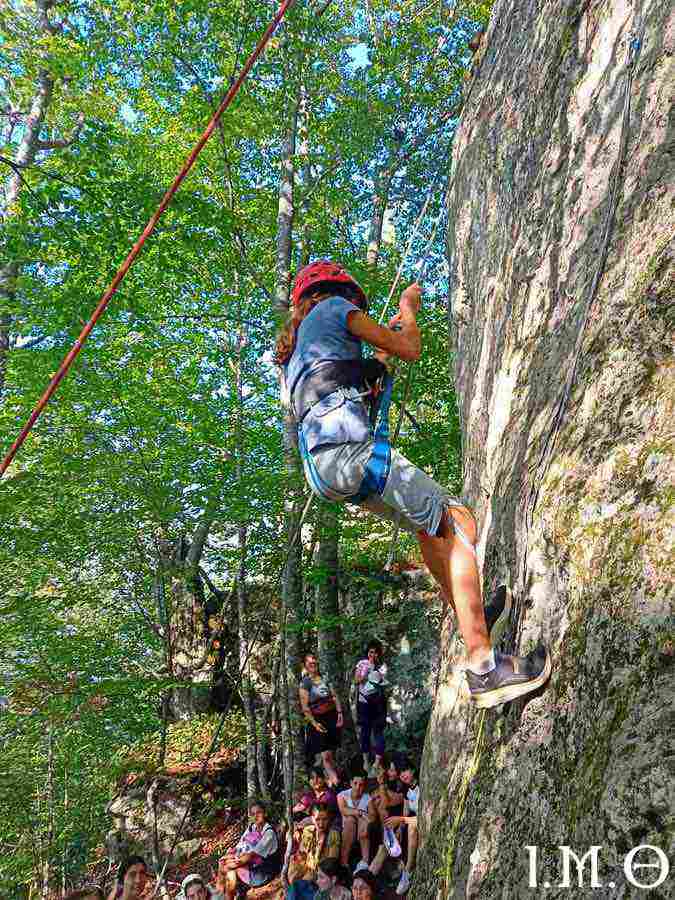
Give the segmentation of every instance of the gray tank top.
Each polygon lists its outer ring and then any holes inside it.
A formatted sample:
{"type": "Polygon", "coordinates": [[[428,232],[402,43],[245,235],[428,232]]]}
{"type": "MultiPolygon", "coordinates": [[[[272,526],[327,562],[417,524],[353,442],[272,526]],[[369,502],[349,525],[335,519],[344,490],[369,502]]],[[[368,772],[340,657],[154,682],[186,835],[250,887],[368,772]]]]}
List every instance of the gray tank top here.
{"type": "MultiPolygon", "coordinates": [[[[362,342],[348,331],[347,324],[348,314],[358,309],[354,304],[340,297],[331,297],[320,302],[305,318],[298,329],[295,349],[285,368],[286,380],[291,397],[293,392],[318,364],[327,360],[362,360],[362,342]]],[[[320,401],[306,415],[301,426],[308,449],[312,450],[322,445],[331,445],[355,442],[360,443],[367,441],[373,436],[366,406],[359,397],[357,389],[347,388],[337,390],[320,401]]]]}

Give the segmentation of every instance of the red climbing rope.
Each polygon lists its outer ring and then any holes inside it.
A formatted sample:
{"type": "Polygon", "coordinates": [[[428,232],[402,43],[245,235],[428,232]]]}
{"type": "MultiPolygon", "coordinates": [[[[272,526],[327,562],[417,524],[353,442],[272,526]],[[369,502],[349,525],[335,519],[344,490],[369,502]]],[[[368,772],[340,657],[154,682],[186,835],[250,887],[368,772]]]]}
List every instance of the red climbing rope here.
{"type": "Polygon", "coordinates": [[[78,338],[62,362],[16,440],[0,465],[0,479],[11,463],[38,418],[79,353],[84,343],[141,250],[146,240],[153,232],[160,218],[216,127],[222,115],[235,97],[248,74],[267,44],[270,38],[295,0],[283,0],[278,11],[245,64],[238,78],[232,85],[178,174],[162,199],[158,207],[101,298],[91,317],[82,330],[78,338]]]}

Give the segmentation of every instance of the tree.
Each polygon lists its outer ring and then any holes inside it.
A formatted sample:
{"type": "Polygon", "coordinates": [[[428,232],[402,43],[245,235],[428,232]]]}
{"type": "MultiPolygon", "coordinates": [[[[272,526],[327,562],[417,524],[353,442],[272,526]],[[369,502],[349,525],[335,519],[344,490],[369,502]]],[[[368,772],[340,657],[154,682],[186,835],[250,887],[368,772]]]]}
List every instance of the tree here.
{"type": "MultiPolygon", "coordinates": [[[[248,759],[249,790],[266,787],[264,740],[280,621],[284,621],[286,691],[277,692],[295,705],[302,646],[320,619],[319,648],[340,666],[336,617],[351,636],[359,626],[336,607],[335,559],[343,575],[357,568],[380,569],[391,534],[342,511],[339,533],[309,513],[306,530],[320,540],[315,558],[294,534],[305,500],[295,459],[283,451],[276,379],[268,354],[292,274],[309,255],[339,256],[363,282],[377,309],[402,256],[399,242],[420,210],[422,196],[449,145],[460,72],[456,34],[437,50],[446,27],[431,21],[422,4],[370,3],[370,33],[361,5],[297,6],[219,128],[0,487],[0,573],[10,592],[1,601],[13,621],[2,648],[8,663],[9,711],[2,714],[3,756],[40,761],[39,799],[53,797],[52,875],[70,878],[77,864],[62,858],[69,842],[79,841],[84,858],[103,829],[105,798],[114,776],[111,751],[161,733],[162,718],[191,717],[241,692],[257,752],[248,759]],[[53,706],[40,698],[76,672],[78,689],[53,706]],[[53,734],[53,781],[48,791],[48,747],[35,736],[53,734]],[[389,172],[386,198],[373,202],[376,181],[389,172]],[[377,239],[377,266],[366,258],[373,233],[377,239]],[[378,217],[394,226],[384,241],[378,217]],[[85,705],[100,695],[100,709],[85,705]]],[[[2,20],[4,54],[12,47],[12,116],[36,95],[42,65],[55,85],[37,139],[46,144],[25,168],[2,235],[8,258],[19,265],[4,335],[5,400],[0,408],[0,434],[15,434],[193,143],[238,67],[269,20],[267,2],[167,4],[83,3],[44,7],[63,30],[45,39],[31,15],[2,20]],[[56,146],[72,136],[84,111],[83,125],[70,147],[56,146]]],[[[450,481],[459,473],[453,393],[436,374],[445,367],[444,312],[435,297],[428,305],[424,327],[430,354],[418,367],[400,446],[414,442],[423,463],[450,481]]],[[[35,800],[19,790],[6,823],[13,883],[38,882],[41,870],[26,853],[36,829],[29,819],[35,800]]],[[[25,130],[17,119],[0,154],[14,163],[25,130]]],[[[295,779],[302,777],[302,745],[295,739],[295,779]]],[[[434,250],[439,261],[444,236],[439,229],[434,250]]],[[[297,705],[288,732],[299,732],[297,705]]]]}

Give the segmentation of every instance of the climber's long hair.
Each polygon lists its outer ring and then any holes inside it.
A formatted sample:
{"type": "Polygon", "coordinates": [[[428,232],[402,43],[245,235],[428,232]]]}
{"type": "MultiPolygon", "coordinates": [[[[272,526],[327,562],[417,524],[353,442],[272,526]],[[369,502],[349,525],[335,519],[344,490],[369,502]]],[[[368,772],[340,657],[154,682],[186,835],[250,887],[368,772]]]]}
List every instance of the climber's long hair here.
{"type": "Polygon", "coordinates": [[[274,358],[275,363],[279,366],[285,365],[293,354],[295,348],[298,328],[304,319],[318,303],[330,297],[339,296],[356,304],[358,308],[362,308],[357,292],[347,285],[337,283],[335,284],[322,284],[302,296],[298,305],[290,309],[286,319],[277,337],[274,358]]]}

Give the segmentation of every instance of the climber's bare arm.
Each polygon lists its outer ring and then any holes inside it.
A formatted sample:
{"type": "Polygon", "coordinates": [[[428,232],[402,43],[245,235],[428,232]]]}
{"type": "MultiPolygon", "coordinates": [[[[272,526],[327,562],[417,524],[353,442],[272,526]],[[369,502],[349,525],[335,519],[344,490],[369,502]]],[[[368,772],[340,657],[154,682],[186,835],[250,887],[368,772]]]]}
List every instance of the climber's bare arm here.
{"type": "Polygon", "coordinates": [[[406,361],[418,360],[421,352],[421,342],[419,330],[416,321],[416,316],[420,306],[421,290],[417,284],[413,284],[404,291],[399,302],[399,313],[390,320],[390,328],[384,328],[360,310],[355,310],[349,313],[347,325],[350,332],[378,349],[406,361]],[[393,325],[400,325],[400,330],[392,330],[393,325]]]}

